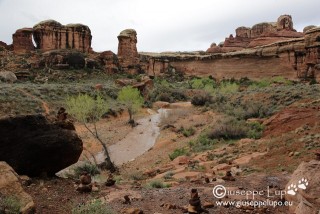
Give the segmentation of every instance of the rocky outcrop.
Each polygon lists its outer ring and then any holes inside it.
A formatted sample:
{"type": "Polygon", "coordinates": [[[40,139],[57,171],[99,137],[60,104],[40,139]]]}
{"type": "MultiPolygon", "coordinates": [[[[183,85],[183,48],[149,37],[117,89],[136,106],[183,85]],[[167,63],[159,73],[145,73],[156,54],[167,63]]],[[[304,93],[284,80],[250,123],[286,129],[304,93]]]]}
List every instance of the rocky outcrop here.
{"type": "MultiPolygon", "coordinates": [[[[255,24],[252,28],[246,27],[240,27],[236,29],[236,34],[235,38],[232,34],[227,38],[225,40],[221,52],[229,52],[241,50],[245,48],[255,47],[269,44],[294,38],[299,38],[303,37],[303,33],[297,32],[293,28],[293,24],[291,15],[281,15],[276,22],[266,22],[255,24]]],[[[210,49],[208,49],[207,53],[210,53],[210,49]]]]}
{"type": "Polygon", "coordinates": [[[70,127],[74,129],[74,126],[65,126],[53,123],[49,121],[42,115],[29,115],[25,116],[11,117],[0,119],[0,160],[5,161],[13,167],[17,173],[32,176],[46,175],[51,176],[57,172],[77,162],[83,148],[82,141],[77,135],[75,131],[70,129],[70,127]],[[64,127],[68,127],[69,129],[65,129],[64,127]]]}
{"type": "MultiPolygon", "coordinates": [[[[161,75],[171,68],[176,72],[181,72],[187,75],[206,76],[210,75],[216,79],[231,78],[239,79],[245,77],[252,79],[257,79],[278,76],[282,76],[289,79],[302,79],[315,78],[320,82],[320,28],[316,27],[306,32],[304,37],[300,38],[288,39],[270,44],[253,48],[247,48],[238,51],[225,53],[188,52],[168,53],[140,53],[142,65],[150,76],[161,75]]],[[[247,35],[244,28],[241,35],[247,35]]]]}
{"type": "Polygon", "coordinates": [[[294,172],[292,175],[290,180],[286,186],[286,191],[291,193],[285,195],[285,199],[293,203],[293,205],[289,207],[290,211],[296,214],[306,214],[304,213],[317,214],[320,209],[320,178],[319,180],[320,174],[320,161],[314,160],[308,162],[302,162],[294,172]]]}
{"type": "Polygon", "coordinates": [[[139,64],[139,56],[137,50],[136,43],[137,45],[137,34],[135,30],[133,29],[126,29],[121,32],[118,36],[118,42],[119,40],[118,49],[118,57],[120,66],[126,71],[132,73],[134,73],[138,71],[134,68],[139,64]]]}
{"type": "Polygon", "coordinates": [[[115,54],[111,51],[105,51],[100,53],[98,58],[99,58],[100,63],[105,69],[108,73],[114,73],[118,72],[118,70],[119,64],[117,55],[115,54]]]}
{"type": "Polygon", "coordinates": [[[19,181],[18,177],[19,177],[16,173],[6,162],[0,161],[0,213],[15,213],[13,212],[2,211],[1,202],[5,200],[7,198],[13,197],[18,201],[21,206],[20,209],[20,213],[25,214],[30,214],[35,212],[35,205],[31,196],[24,191],[19,181]]]}
{"type": "Polygon", "coordinates": [[[77,50],[83,52],[89,52],[91,49],[91,38],[92,40],[91,32],[88,26],[81,24],[69,24],[65,26],[58,22],[53,20],[48,20],[40,22],[33,27],[33,33],[34,39],[38,49],[45,51],[59,49],[72,49],[77,50]]]}
{"type": "Polygon", "coordinates": [[[9,50],[13,50],[13,49],[12,45],[7,45],[5,42],[1,41],[0,42],[0,51],[9,50]]]}
{"type": "Polygon", "coordinates": [[[31,28],[25,28],[17,30],[12,36],[13,40],[13,49],[15,53],[24,53],[29,52],[34,50],[34,46],[32,41],[33,29],[31,28]]]}
{"type": "Polygon", "coordinates": [[[221,53],[222,52],[221,47],[216,45],[216,43],[212,43],[209,49],[207,49],[207,52],[210,53],[221,53]]]}

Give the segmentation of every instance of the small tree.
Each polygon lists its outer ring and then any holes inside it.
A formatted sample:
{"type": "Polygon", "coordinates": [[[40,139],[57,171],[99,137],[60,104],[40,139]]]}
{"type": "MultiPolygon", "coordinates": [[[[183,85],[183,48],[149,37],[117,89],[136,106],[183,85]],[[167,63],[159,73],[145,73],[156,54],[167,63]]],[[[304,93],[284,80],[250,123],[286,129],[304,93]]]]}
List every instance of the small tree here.
{"type": "Polygon", "coordinates": [[[107,167],[111,172],[115,172],[115,167],[111,159],[106,145],[100,137],[98,133],[96,124],[108,110],[108,106],[106,101],[102,98],[100,94],[97,95],[95,99],[90,96],[86,94],[80,94],[75,97],[68,97],[66,100],[66,104],[68,113],[84,125],[87,130],[97,139],[102,146],[104,150],[106,158],[105,160],[107,167]],[[93,129],[88,126],[88,122],[93,124],[93,129]]]}
{"type": "Polygon", "coordinates": [[[131,86],[125,86],[127,87],[123,87],[119,93],[118,96],[117,100],[121,103],[127,108],[129,115],[129,122],[130,124],[134,124],[133,114],[135,114],[142,105],[144,101],[138,89],[134,88],[131,86]]]}

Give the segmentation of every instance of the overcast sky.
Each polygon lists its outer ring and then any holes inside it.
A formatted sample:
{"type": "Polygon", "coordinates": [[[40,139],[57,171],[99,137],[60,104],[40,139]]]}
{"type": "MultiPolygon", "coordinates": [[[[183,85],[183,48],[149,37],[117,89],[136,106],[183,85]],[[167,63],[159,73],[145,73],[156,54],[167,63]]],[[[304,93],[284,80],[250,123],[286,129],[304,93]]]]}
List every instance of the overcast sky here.
{"type": "Polygon", "coordinates": [[[12,35],[16,29],[32,26],[41,21],[48,19],[54,19],[62,24],[81,23],[89,26],[93,35],[92,46],[95,51],[111,50],[116,53],[118,44],[117,35],[123,30],[129,28],[136,29],[138,36],[138,51],[160,52],[165,51],[187,51],[206,50],[212,42],[218,43],[231,34],[235,34],[235,28],[242,26],[251,27],[258,22],[274,22],[281,14],[288,14],[292,15],[295,30],[302,31],[305,26],[310,25],[320,26],[320,0],[217,0],[0,0],[0,41],[12,44],[12,35]]]}

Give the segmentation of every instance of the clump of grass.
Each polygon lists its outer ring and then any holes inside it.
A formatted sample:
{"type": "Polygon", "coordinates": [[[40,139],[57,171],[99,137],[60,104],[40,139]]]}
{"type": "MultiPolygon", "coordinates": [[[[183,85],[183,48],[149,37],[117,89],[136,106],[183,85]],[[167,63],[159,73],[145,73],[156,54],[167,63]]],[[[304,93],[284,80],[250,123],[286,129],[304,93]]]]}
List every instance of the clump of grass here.
{"type": "Polygon", "coordinates": [[[138,181],[146,179],[146,176],[142,174],[144,173],[137,171],[129,175],[129,178],[133,180],[138,181]]]}
{"type": "Polygon", "coordinates": [[[181,133],[186,137],[189,137],[195,134],[196,130],[192,127],[190,127],[186,129],[183,127],[182,127],[177,131],[181,133]]]}
{"type": "Polygon", "coordinates": [[[15,197],[13,196],[0,196],[0,213],[18,214],[20,213],[21,205],[20,201],[15,197]]]}
{"type": "Polygon", "coordinates": [[[190,149],[192,152],[200,152],[208,150],[211,150],[213,147],[218,141],[217,139],[210,139],[206,133],[202,134],[194,141],[190,141],[189,143],[190,149]]]}
{"type": "Polygon", "coordinates": [[[72,209],[72,214],[115,214],[115,212],[109,207],[100,200],[93,200],[93,201],[83,205],[78,206],[72,209]]]}
{"type": "Polygon", "coordinates": [[[169,156],[170,160],[174,160],[176,158],[180,156],[187,155],[188,153],[187,149],[185,148],[180,148],[176,149],[172,152],[174,153],[169,154],[169,156]]]}
{"type": "Polygon", "coordinates": [[[172,178],[174,174],[172,171],[170,171],[166,173],[163,178],[166,180],[168,180],[172,179],[172,178]]]}
{"type": "Polygon", "coordinates": [[[169,188],[170,186],[170,185],[163,182],[159,180],[152,180],[154,181],[150,181],[147,185],[147,187],[152,188],[169,188]]]}
{"type": "Polygon", "coordinates": [[[97,166],[93,164],[89,163],[91,162],[86,162],[85,164],[78,166],[74,168],[74,175],[75,177],[79,177],[83,172],[86,172],[92,176],[99,174],[100,174],[100,172],[97,166]]]}

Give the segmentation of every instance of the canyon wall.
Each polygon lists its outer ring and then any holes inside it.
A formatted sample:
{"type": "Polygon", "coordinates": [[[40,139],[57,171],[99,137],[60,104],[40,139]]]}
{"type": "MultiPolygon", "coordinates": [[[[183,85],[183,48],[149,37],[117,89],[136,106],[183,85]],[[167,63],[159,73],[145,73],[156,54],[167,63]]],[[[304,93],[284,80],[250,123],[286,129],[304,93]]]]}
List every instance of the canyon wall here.
{"type": "Polygon", "coordinates": [[[316,78],[320,80],[319,68],[320,64],[320,26],[307,31],[304,37],[277,42],[268,45],[244,49],[239,51],[226,53],[207,53],[203,52],[185,53],[164,53],[160,54],[146,53],[140,53],[140,57],[145,69],[149,75],[160,75],[172,68],[176,71],[182,72],[188,75],[205,76],[212,76],[218,79],[229,78],[238,78],[247,77],[251,79],[256,79],[277,76],[282,76],[289,79],[312,78],[316,78]]]}

